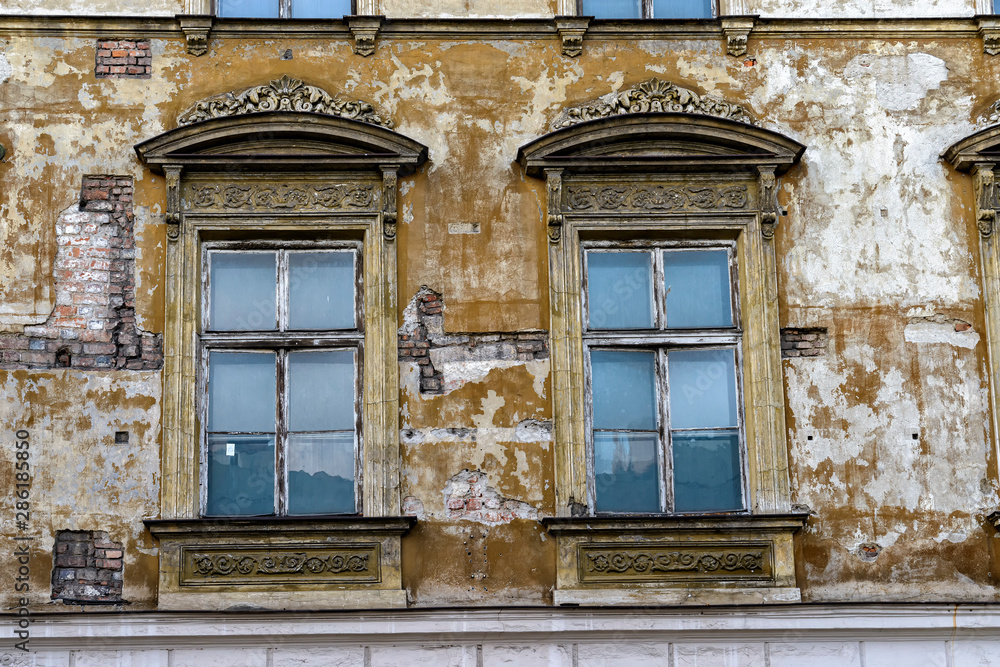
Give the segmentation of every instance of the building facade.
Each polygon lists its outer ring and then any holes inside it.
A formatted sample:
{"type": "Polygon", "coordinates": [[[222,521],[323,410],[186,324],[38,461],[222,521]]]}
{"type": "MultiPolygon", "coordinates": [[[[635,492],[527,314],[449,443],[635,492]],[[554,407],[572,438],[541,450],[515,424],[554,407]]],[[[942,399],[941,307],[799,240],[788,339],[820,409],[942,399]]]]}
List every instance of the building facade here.
{"type": "Polygon", "coordinates": [[[712,2],[529,0],[356,0],[352,2],[185,0],[7,0],[0,9],[0,477],[6,501],[0,529],[3,638],[0,665],[802,665],[1000,665],[1000,598],[998,594],[1000,285],[994,169],[1000,158],[1000,22],[988,0],[719,0],[712,2]]]}

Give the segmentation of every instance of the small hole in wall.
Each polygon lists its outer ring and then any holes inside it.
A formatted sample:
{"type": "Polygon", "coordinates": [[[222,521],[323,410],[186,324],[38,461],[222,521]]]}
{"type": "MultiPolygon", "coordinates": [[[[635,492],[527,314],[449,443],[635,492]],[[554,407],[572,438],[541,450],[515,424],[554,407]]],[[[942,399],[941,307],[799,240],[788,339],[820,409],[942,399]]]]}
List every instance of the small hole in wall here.
{"type": "Polygon", "coordinates": [[[129,441],[129,433],[124,431],[119,431],[115,433],[115,444],[127,444],[129,441]]]}
{"type": "Polygon", "coordinates": [[[811,441],[813,440],[813,436],[812,435],[808,435],[807,437],[807,441],[811,441]]]}
{"type": "Polygon", "coordinates": [[[63,347],[56,352],[56,366],[66,368],[70,367],[72,362],[71,363],[72,356],[68,348],[63,347]]]}
{"type": "Polygon", "coordinates": [[[912,439],[914,440],[918,440],[919,438],[918,433],[912,433],[912,439]]]}
{"type": "Polygon", "coordinates": [[[286,49],[281,53],[280,60],[293,60],[293,53],[291,49],[286,49]]]}

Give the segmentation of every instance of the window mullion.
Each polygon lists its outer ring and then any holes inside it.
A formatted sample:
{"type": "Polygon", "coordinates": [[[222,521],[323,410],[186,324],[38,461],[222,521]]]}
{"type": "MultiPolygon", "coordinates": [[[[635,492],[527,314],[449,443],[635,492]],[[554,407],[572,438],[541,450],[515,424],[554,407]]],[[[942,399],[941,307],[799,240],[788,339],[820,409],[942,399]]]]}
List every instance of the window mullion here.
{"type": "Polygon", "coordinates": [[[669,393],[670,389],[668,379],[667,352],[663,347],[657,350],[657,382],[661,397],[658,407],[658,411],[660,443],[659,452],[661,459],[660,473],[661,477],[661,510],[670,513],[673,509],[673,468],[671,432],[669,418],[669,393]]]}
{"type": "Polygon", "coordinates": [[[653,11],[653,0],[642,0],[642,10],[644,18],[654,18],[653,11]]]}
{"type": "Polygon", "coordinates": [[[292,0],[279,0],[279,17],[283,19],[287,19],[292,17],[292,0]]]}
{"type": "Polygon", "coordinates": [[[277,398],[276,451],[276,482],[277,514],[281,516],[287,514],[287,500],[288,496],[287,479],[287,445],[288,385],[289,379],[288,375],[287,352],[280,349],[277,353],[278,372],[277,377],[277,398]]]}

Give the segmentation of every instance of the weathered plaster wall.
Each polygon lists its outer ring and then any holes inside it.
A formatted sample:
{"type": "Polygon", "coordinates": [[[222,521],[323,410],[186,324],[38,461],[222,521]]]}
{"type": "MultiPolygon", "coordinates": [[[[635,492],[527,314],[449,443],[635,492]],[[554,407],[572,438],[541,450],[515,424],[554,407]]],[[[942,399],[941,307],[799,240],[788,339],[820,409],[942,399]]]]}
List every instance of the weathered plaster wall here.
{"type": "Polygon", "coordinates": [[[433,17],[486,18],[500,17],[507,18],[549,18],[558,14],[557,8],[559,0],[382,0],[381,12],[388,17],[399,18],[433,17]]]}
{"type": "MultiPolygon", "coordinates": [[[[154,76],[144,80],[94,80],[94,39],[17,37],[0,40],[0,140],[10,151],[0,170],[1,323],[7,331],[44,320],[52,309],[55,220],[75,200],[84,173],[131,174],[135,179],[139,324],[150,332],[162,332],[163,182],[140,167],[131,145],[173,127],[177,114],[201,98],[290,74],[335,93],[370,100],[396,122],[396,130],[430,146],[430,163],[401,182],[398,280],[400,327],[406,327],[409,301],[425,286],[443,297],[443,334],[528,332],[548,329],[547,266],[543,187],[513,163],[517,147],[544,133],[560,109],[657,76],[747,105],[766,125],[808,145],[803,163],[782,180],[781,201],[789,209],[777,232],[781,326],[829,328],[831,348],[826,356],[785,360],[793,499],[815,512],[801,540],[801,583],[806,600],[995,599],[984,513],[997,505],[995,449],[988,425],[982,310],[969,178],[949,171],[937,156],[947,145],[972,131],[972,116],[998,96],[996,64],[976,41],[750,41],[755,61],[727,58],[720,41],[588,41],[579,60],[562,57],[557,41],[383,41],[370,60],[355,55],[345,40],[213,39],[209,55],[191,58],[180,40],[152,39],[154,76]]],[[[404,508],[423,519],[404,543],[404,582],[417,605],[490,602],[547,603],[554,576],[552,543],[532,517],[554,513],[549,361],[498,354],[484,358],[442,355],[443,392],[420,393],[417,362],[400,363],[404,508]]],[[[139,522],[155,513],[160,379],[158,373],[16,373],[4,374],[2,426],[9,435],[19,427],[34,429],[39,474],[37,528],[51,539],[55,529],[104,530],[127,545],[125,598],[148,604],[156,561],[139,522]],[[124,420],[139,437],[138,445],[115,449],[107,440],[124,420]]],[[[35,568],[42,591],[51,565],[39,560],[35,568]]]]}
{"type": "Polygon", "coordinates": [[[0,15],[9,14],[80,16],[108,15],[117,16],[173,16],[185,11],[185,0],[153,0],[146,2],[139,0],[5,0],[0,7],[0,15]]]}
{"type": "Polygon", "coordinates": [[[836,0],[821,2],[814,2],[799,0],[748,0],[750,13],[768,17],[797,18],[899,18],[971,16],[980,13],[988,13],[980,10],[978,4],[982,0],[836,0]]]}

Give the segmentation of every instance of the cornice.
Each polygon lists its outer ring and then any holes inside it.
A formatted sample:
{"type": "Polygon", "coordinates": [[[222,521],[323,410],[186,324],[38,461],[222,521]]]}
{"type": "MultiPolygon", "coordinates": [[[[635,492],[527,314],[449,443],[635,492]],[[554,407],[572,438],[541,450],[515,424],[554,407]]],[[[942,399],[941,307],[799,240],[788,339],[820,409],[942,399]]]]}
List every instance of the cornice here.
{"type": "MultiPolygon", "coordinates": [[[[871,19],[794,19],[758,18],[750,39],[954,39],[979,37],[980,24],[976,17],[963,18],[871,19]]],[[[0,36],[44,36],[105,37],[111,32],[140,34],[147,37],[184,38],[179,16],[149,17],[110,16],[88,17],[64,15],[0,15],[0,36]]],[[[421,39],[560,39],[557,18],[547,19],[460,19],[454,18],[422,19],[386,18],[382,24],[377,38],[406,40],[421,39]]],[[[586,40],[631,40],[701,39],[718,40],[724,37],[722,19],[681,21],[671,20],[592,20],[586,31],[586,40]]],[[[275,38],[287,39],[353,39],[346,20],[296,20],[212,19],[211,35],[213,39],[275,38]]]]}

